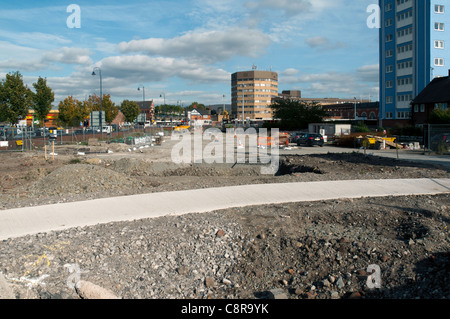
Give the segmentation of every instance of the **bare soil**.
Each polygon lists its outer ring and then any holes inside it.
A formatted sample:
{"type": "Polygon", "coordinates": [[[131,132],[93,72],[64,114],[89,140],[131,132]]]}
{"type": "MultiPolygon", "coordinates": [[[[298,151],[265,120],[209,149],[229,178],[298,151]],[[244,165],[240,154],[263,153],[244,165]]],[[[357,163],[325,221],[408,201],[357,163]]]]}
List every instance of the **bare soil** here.
{"type": "MultiPolygon", "coordinates": [[[[186,217],[171,217],[131,223],[117,223],[108,227],[91,227],[60,233],[4,241],[0,246],[4,253],[0,261],[0,271],[11,278],[27,272],[20,261],[11,266],[10,260],[34,253],[34,243],[54,242],[55,235],[60,242],[70,241],[76,249],[53,257],[61,263],[71,261],[89,260],[91,279],[125,298],[273,298],[281,290],[284,297],[293,299],[368,298],[450,298],[450,265],[449,252],[450,194],[432,196],[414,196],[342,200],[237,208],[186,217]],[[115,254],[90,260],[92,235],[101,247],[111,241],[111,235],[122,231],[121,247],[128,247],[127,254],[131,263],[136,260],[136,267],[117,262],[115,254]],[[153,240],[167,243],[176,256],[167,261],[165,275],[142,266],[145,255],[151,251],[150,244],[153,240]],[[197,263],[213,249],[218,229],[224,230],[226,245],[220,247],[233,259],[214,259],[221,254],[215,252],[202,265],[197,263]],[[382,289],[367,288],[367,267],[374,264],[381,267],[382,289]],[[150,225],[158,225],[157,239],[150,233],[141,230],[150,225]],[[147,249],[134,249],[133,242],[148,240],[147,249]],[[164,287],[176,285],[167,281],[187,282],[169,291],[164,287]],[[171,247],[177,235],[183,239],[179,246],[171,247]],[[190,223],[183,233],[178,233],[187,219],[190,223]],[[192,244],[199,248],[193,251],[181,249],[192,244]],[[120,277],[116,283],[111,277],[114,273],[120,277]]],[[[0,153],[0,209],[133,194],[261,183],[281,183],[332,180],[413,178],[449,178],[449,172],[441,168],[362,154],[355,152],[281,156],[279,171],[273,175],[262,175],[258,164],[191,164],[175,165],[170,160],[170,142],[161,147],[133,150],[116,144],[113,153],[107,153],[104,147],[90,148],[91,153],[85,156],[76,155],[80,148],[63,146],[56,149],[57,156],[44,159],[43,153],[0,153]]],[[[15,287],[18,297],[47,298],[57,297],[76,298],[76,294],[68,289],[64,282],[49,279],[50,285],[28,288],[19,284],[15,287]]],[[[163,245],[161,255],[167,256],[167,247],[163,245]]],[[[46,272],[44,267],[36,276],[46,272]]]]}

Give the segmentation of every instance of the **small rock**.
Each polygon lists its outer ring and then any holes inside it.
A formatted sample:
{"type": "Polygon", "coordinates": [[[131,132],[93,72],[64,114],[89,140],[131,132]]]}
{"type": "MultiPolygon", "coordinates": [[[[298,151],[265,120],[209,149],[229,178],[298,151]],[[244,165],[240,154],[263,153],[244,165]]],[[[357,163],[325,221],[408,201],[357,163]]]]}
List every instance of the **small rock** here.
{"type": "Polygon", "coordinates": [[[361,299],[362,295],[361,297],[361,293],[357,292],[353,292],[353,294],[352,292],[348,298],[351,299],[361,299]]]}
{"type": "Polygon", "coordinates": [[[214,287],[215,283],[214,279],[210,277],[207,277],[205,280],[205,286],[209,288],[212,287],[214,287]]]}
{"type": "Polygon", "coordinates": [[[231,285],[233,283],[231,281],[225,278],[222,280],[222,284],[223,283],[227,285],[231,285]]]}
{"type": "Polygon", "coordinates": [[[288,297],[284,291],[282,289],[278,288],[275,288],[268,291],[269,295],[269,299],[288,299],[288,297]]]}
{"type": "Polygon", "coordinates": [[[331,284],[328,279],[324,279],[322,282],[323,286],[326,287],[330,287],[331,285],[331,284]]]}
{"type": "Polygon", "coordinates": [[[331,298],[334,299],[339,299],[339,293],[336,291],[332,291],[331,294],[331,298]]]}
{"type": "Polygon", "coordinates": [[[345,285],[344,281],[343,281],[342,277],[339,277],[336,283],[336,287],[339,289],[342,289],[345,285]]]}
{"type": "Polygon", "coordinates": [[[217,237],[219,238],[224,236],[225,234],[225,232],[224,231],[220,229],[216,234],[217,237]]]}
{"type": "Polygon", "coordinates": [[[118,297],[114,295],[111,291],[108,290],[98,286],[90,282],[84,281],[79,281],[76,285],[76,290],[79,295],[82,299],[119,299],[118,297]]]}

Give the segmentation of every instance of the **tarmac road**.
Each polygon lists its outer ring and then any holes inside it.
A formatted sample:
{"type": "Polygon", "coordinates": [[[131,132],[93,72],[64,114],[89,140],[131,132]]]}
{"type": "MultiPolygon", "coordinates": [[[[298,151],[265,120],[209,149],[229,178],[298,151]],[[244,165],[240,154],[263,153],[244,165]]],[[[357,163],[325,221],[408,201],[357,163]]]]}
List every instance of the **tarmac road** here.
{"type": "MultiPolygon", "coordinates": [[[[450,172],[450,156],[446,155],[424,154],[424,151],[414,150],[398,150],[398,159],[403,160],[422,163],[430,165],[438,165],[450,172]]],[[[324,147],[300,147],[294,146],[289,150],[280,149],[280,155],[294,155],[316,154],[339,153],[351,153],[353,152],[364,153],[364,149],[345,148],[325,145],[324,147]]],[[[366,154],[390,158],[397,159],[397,151],[394,149],[379,150],[367,149],[366,154]]]]}

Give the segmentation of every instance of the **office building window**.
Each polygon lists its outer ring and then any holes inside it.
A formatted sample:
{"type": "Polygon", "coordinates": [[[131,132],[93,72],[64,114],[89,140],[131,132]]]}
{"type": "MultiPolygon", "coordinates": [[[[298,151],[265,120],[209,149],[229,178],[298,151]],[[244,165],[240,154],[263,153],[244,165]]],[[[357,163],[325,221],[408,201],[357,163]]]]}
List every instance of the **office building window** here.
{"type": "Polygon", "coordinates": [[[408,45],[401,46],[397,48],[397,53],[402,53],[406,52],[411,51],[413,50],[413,46],[412,44],[408,44],[408,45]]]}
{"type": "Polygon", "coordinates": [[[397,17],[397,21],[399,22],[408,18],[412,17],[413,15],[412,9],[411,11],[406,12],[398,15],[397,17]]]}
{"type": "Polygon", "coordinates": [[[440,14],[444,13],[444,5],[435,5],[435,13],[442,13],[440,14]]]}
{"type": "Polygon", "coordinates": [[[386,99],[386,104],[392,104],[393,102],[393,97],[391,96],[387,96],[386,99]]]}
{"type": "Polygon", "coordinates": [[[386,53],[386,57],[392,57],[393,55],[393,50],[387,50],[386,53]]]}
{"type": "Polygon", "coordinates": [[[387,19],[385,22],[385,27],[389,27],[393,25],[393,22],[392,17],[391,19],[387,19]]]}
{"type": "Polygon", "coordinates": [[[393,8],[393,4],[391,3],[387,4],[385,6],[385,12],[388,12],[392,10],[393,8]]]}
{"type": "Polygon", "coordinates": [[[386,81],[386,88],[392,88],[393,86],[393,81],[386,81]]]}
{"type": "Polygon", "coordinates": [[[413,33],[413,29],[414,28],[410,27],[402,30],[397,31],[397,36],[400,37],[408,35],[413,33]]]}
{"type": "Polygon", "coordinates": [[[444,49],[444,41],[440,40],[436,40],[434,43],[434,47],[440,49],[444,49]]]}
{"type": "Polygon", "coordinates": [[[386,73],[392,73],[393,71],[393,66],[392,65],[388,65],[386,68],[386,73]]]}
{"type": "Polygon", "coordinates": [[[390,34],[386,35],[386,42],[390,42],[393,41],[393,34],[390,34]]]}
{"type": "Polygon", "coordinates": [[[436,22],[435,25],[434,29],[437,31],[444,31],[444,23],[438,22],[436,22]]]}
{"type": "Polygon", "coordinates": [[[442,58],[435,58],[434,62],[435,66],[444,66],[444,59],[442,58]]]}

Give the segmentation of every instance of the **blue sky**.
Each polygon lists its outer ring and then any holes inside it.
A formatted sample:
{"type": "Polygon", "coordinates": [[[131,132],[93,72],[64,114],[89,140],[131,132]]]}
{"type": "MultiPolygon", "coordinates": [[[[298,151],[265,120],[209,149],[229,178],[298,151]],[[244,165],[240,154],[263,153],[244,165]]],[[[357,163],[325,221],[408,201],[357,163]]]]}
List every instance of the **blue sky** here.
{"type": "Polygon", "coordinates": [[[328,97],[378,99],[378,30],[368,28],[366,21],[370,14],[365,9],[377,0],[264,0],[120,1],[77,1],[24,0],[7,2],[2,0],[0,15],[0,79],[8,72],[19,71],[30,88],[39,76],[46,78],[56,95],[55,108],[61,99],[71,95],[82,100],[95,93],[99,95],[99,78],[91,75],[94,67],[102,68],[103,92],[109,94],[118,105],[123,99],[142,100],[142,92],[136,88],[144,86],[146,100],[153,99],[157,105],[163,103],[162,92],[166,98],[166,103],[188,105],[194,101],[206,104],[230,103],[231,87],[231,74],[237,71],[250,70],[254,64],[260,70],[272,70],[279,74],[279,90],[302,90],[302,97],[328,97]],[[75,3],[80,9],[80,28],[69,28],[66,21],[74,12],[67,12],[67,7],[75,3]]]}

